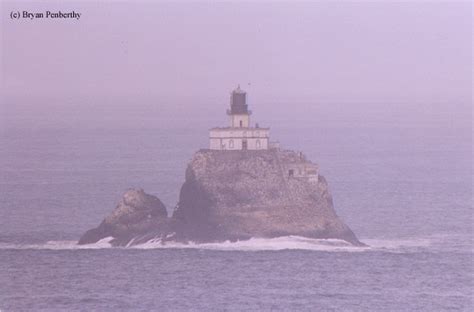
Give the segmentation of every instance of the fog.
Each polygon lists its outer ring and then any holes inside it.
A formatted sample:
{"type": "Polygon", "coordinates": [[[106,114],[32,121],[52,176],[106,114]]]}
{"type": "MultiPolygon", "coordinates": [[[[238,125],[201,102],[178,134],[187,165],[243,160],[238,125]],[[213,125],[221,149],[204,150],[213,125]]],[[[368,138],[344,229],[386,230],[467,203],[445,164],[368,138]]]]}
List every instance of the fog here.
{"type": "Polygon", "coordinates": [[[123,103],[133,104],[180,101],[179,108],[195,105],[204,101],[211,105],[228,102],[228,92],[238,84],[247,89],[252,103],[278,103],[288,101],[303,103],[352,103],[344,106],[344,110],[357,111],[383,106],[401,109],[424,104],[424,110],[455,110],[470,113],[472,89],[471,71],[472,7],[470,2],[377,2],[328,1],[292,3],[288,2],[158,2],[104,2],[46,1],[38,2],[2,1],[2,103],[8,105],[8,100],[21,98],[21,105],[35,106],[56,103],[62,106],[94,99],[94,105],[114,106],[123,103]],[[48,10],[74,11],[82,14],[80,19],[46,20],[9,19],[10,11],[40,12],[48,10]]]}
{"type": "Polygon", "coordinates": [[[473,193],[472,174],[472,5],[470,1],[218,1],[10,1],[0,0],[0,310],[106,311],[127,310],[255,310],[465,311],[472,310],[473,193]],[[237,216],[214,224],[219,233],[228,226],[237,228],[250,215],[251,240],[205,244],[175,245],[171,226],[150,220],[151,214],[133,214],[137,207],[113,210],[129,188],[142,189],[160,199],[170,215],[188,204],[190,228],[209,230],[217,216],[237,216]],[[229,92],[239,85],[247,92],[252,125],[270,128],[269,142],[279,141],[281,149],[222,154],[223,163],[202,154],[210,145],[209,128],[228,125],[229,92]],[[139,239],[154,237],[133,232],[133,228],[159,230],[164,225],[163,234],[136,248],[113,248],[106,242],[77,247],[78,240],[109,216],[124,220],[125,229],[139,239]],[[325,218],[337,215],[367,248],[361,249],[333,239],[324,228],[337,223],[325,218]],[[81,14],[80,19],[10,19],[17,12],[37,13],[46,11],[81,14]],[[213,198],[230,203],[220,210],[202,209],[213,198]],[[311,176],[294,177],[293,163],[312,170],[311,176]],[[313,229],[329,239],[312,239],[313,229]],[[260,229],[268,231],[270,238],[260,235],[260,229]],[[319,169],[316,183],[315,164],[319,169]]]}

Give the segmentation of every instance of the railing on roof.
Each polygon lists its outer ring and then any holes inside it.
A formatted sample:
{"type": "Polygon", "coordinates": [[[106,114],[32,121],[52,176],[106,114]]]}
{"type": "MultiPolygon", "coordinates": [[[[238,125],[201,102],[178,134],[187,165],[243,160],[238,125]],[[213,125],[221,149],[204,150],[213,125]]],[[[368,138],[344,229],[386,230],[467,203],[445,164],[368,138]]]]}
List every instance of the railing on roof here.
{"type": "Polygon", "coordinates": [[[252,113],[252,111],[250,110],[248,110],[244,112],[240,113],[241,112],[234,113],[233,114],[231,109],[227,109],[226,111],[227,115],[238,114],[246,114],[251,115],[252,113]]]}

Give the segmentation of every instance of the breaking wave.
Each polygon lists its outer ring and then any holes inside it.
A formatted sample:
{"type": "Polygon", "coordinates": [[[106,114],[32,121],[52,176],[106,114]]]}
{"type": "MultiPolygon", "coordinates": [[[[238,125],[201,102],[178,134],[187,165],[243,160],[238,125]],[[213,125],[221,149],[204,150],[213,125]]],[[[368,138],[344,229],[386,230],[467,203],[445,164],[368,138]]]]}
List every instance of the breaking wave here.
{"type": "Polygon", "coordinates": [[[317,239],[295,236],[284,236],[286,237],[268,238],[253,238],[246,240],[233,242],[229,241],[214,243],[169,243],[163,244],[158,240],[151,240],[143,244],[133,246],[132,248],[140,249],[183,248],[230,251],[255,251],[278,250],[303,250],[326,251],[364,251],[368,247],[356,247],[345,241],[336,239],[317,239]]]}
{"type": "Polygon", "coordinates": [[[112,248],[110,241],[114,238],[108,237],[101,240],[94,244],[84,245],[78,245],[76,241],[49,241],[45,243],[41,244],[20,244],[8,243],[0,242],[0,249],[26,249],[49,250],[62,250],[85,249],[97,249],[112,248]]]}
{"type": "MultiPolygon", "coordinates": [[[[326,252],[355,252],[382,251],[399,253],[424,251],[440,245],[439,238],[434,237],[406,239],[362,239],[362,241],[369,246],[361,247],[354,246],[345,241],[336,239],[317,239],[295,236],[286,236],[275,238],[253,238],[248,240],[232,242],[228,241],[216,243],[181,243],[171,242],[163,243],[158,239],[154,239],[142,244],[124,247],[115,247],[119,249],[139,249],[143,250],[156,249],[195,249],[225,251],[268,251],[291,250],[321,251],[326,252]]],[[[79,250],[102,249],[114,248],[111,244],[112,237],[107,237],[94,244],[84,245],[77,245],[77,241],[51,241],[41,244],[20,244],[4,243],[0,242],[0,250],[11,249],[66,250],[79,250]]]]}

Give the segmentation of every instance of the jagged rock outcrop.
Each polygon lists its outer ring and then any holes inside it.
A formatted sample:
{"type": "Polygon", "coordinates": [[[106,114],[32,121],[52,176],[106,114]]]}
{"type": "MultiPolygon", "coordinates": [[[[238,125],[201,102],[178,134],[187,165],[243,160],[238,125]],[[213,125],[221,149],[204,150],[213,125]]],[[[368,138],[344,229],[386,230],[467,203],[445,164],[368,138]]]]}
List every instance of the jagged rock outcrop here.
{"type": "Polygon", "coordinates": [[[152,233],[156,235],[169,232],[169,222],[165,205],[156,197],[145,193],[142,189],[136,190],[131,188],[125,194],[113,212],[105,218],[99,226],[86,232],[79,241],[79,244],[85,244],[94,243],[106,237],[113,237],[112,245],[126,245],[133,239],[137,240],[152,233]]]}
{"type": "Polygon", "coordinates": [[[353,243],[359,243],[353,232],[336,216],[326,180],[317,173],[317,166],[308,161],[301,153],[273,149],[256,151],[224,151],[202,150],[195,154],[186,171],[186,180],[181,190],[178,206],[173,215],[177,226],[176,230],[177,236],[184,239],[202,241],[247,239],[253,237],[272,237],[288,235],[297,235],[318,238],[341,238],[353,243]]]}
{"type": "Polygon", "coordinates": [[[319,175],[317,166],[306,159],[302,153],[271,149],[269,150],[236,151],[201,150],[196,153],[187,168],[185,181],[181,189],[179,201],[171,218],[166,218],[164,208],[157,198],[141,192],[133,191],[131,198],[154,198],[153,203],[159,203],[150,218],[142,207],[152,207],[138,199],[132,206],[129,200],[123,199],[115,211],[103,221],[99,227],[86,233],[78,243],[91,243],[99,237],[114,236],[116,245],[122,245],[139,243],[154,238],[164,241],[204,242],[248,239],[252,237],[273,237],[293,235],[315,238],[335,238],[345,240],[355,245],[361,244],[353,233],[336,215],[326,180],[319,175]]]}

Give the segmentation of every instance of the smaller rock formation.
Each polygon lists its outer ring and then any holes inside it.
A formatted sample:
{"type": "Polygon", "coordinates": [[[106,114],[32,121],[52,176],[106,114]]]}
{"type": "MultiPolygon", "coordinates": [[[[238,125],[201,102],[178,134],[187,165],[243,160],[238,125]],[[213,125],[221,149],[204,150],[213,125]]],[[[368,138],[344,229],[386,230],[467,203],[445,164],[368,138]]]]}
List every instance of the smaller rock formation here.
{"type": "Polygon", "coordinates": [[[105,218],[99,226],[86,232],[79,241],[79,244],[85,244],[94,243],[106,237],[111,237],[115,238],[110,242],[114,245],[120,245],[124,242],[128,242],[141,237],[147,234],[159,235],[159,232],[168,232],[168,223],[167,212],[165,206],[157,197],[147,194],[141,189],[130,189],[125,194],[113,212],[105,218]]]}

